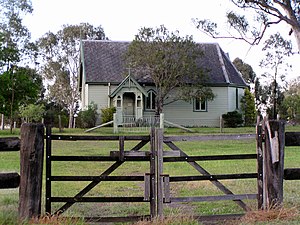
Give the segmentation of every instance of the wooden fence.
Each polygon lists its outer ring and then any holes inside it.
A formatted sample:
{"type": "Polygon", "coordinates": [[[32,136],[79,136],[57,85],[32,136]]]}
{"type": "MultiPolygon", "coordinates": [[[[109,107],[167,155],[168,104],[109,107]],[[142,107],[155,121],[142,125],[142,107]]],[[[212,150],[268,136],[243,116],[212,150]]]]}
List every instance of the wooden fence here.
{"type": "MultiPolygon", "coordinates": [[[[300,146],[300,132],[284,132],[284,121],[265,121],[258,125],[256,135],[219,135],[197,136],[164,136],[162,129],[152,129],[150,135],[142,136],[85,136],[53,135],[48,127],[44,138],[44,126],[40,124],[23,124],[21,130],[21,141],[17,138],[0,138],[0,151],[20,151],[20,175],[13,173],[0,174],[0,188],[14,188],[19,186],[20,199],[19,206],[19,215],[21,219],[41,215],[41,198],[44,140],[46,138],[46,201],[45,205],[47,213],[60,215],[73,205],[79,202],[143,202],[149,204],[149,214],[127,217],[86,217],[88,221],[109,222],[117,222],[134,221],[142,219],[151,219],[157,216],[163,216],[164,205],[181,202],[195,202],[228,200],[233,201],[247,212],[249,208],[243,200],[248,199],[257,199],[257,209],[268,209],[282,205],[283,197],[283,180],[300,180],[300,168],[284,168],[284,146],[300,146]],[[246,154],[199,156],[190,156],[176,143],[182,141],[231,140],[253,139],[257,139],[257,152],[253,154],[246,154]],[[118,141],[119,145],[118,151],[111,151],[109,156],[85,156],[76,155],[68,156],[52,154],[52,141],[118,141]],[[137,197],[85,197],[94,187],[106,181],[144,181],[144,195],[137,197]],[[96,161],[100,162],[107,161],[114,162],[107,169],[96,176],[53,176],[52,163],[56,161],[96,161]],[[211,174],[199,163],[203,161],[211,161],[214,160],[257,160],[257,171],[253,173],[221,174],[211,174]],[[173,196],[170,192],[170,185],[175,182],[188,181],[209,181],[225,195],[213,196],[199,196],[181,197],[173,196]],[[89,181],[90,183],[75,195],[70,197],[52,196],[52,183],[60,181],[89,181]],[[221,182],[225,179],[257,179],[257,193],[236,194],[221,182]],[[128,161],[143,161],[149,163],[148,173],[134,176],[110,176],[115,170],[128,161]],[[193,176],[171,176],[164,173],[164,163],[174,163],[177,162],[187,162],[200,174],[193,176]],[[125,141],[139,141],[130,151],[125,149],[125,141]],[[52,213],[52,202],[61,202],[65,204],[52,213]],[[150,143],[147,151],[140,151],[147,143],[150,143]],[[166,151],[163,146],[167,146],[171,150],[166,151]]],[[[233,215],[214,215],[210,217],[197,216],[198,220],[208,220],[216,218],[225,219],[242,215],[231,214],[233,215]]]]}
{"type": "Polygon", "coordinates": [[[20,151],[20,175],[17,173],[0,173],[0,188],[3,189],[19,187],[19,218],[22,220],[27,218],[36,217],[41,214],[41,203],[42,181],[44,142],[44,126],[41,124],[23,124],[21,128],[21,139],[17,138],[0,138],[0,152],[9,151],[20,151]]]}

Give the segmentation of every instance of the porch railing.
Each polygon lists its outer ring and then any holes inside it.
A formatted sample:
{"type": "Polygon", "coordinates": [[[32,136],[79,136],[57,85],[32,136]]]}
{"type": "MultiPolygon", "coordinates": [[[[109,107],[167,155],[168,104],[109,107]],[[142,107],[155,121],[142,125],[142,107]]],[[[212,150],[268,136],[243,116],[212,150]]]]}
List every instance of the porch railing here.
{"type": "Polygon", "coordinates": [[[124,115],[126,116],[122,116],[121,121],[117,121],[117,122],[113,124],[119,124],[119,126],[114,126],[114,133],[122,131],[131,132],[129,131],[135,132],[144,131],[148,131],[152,128],[150,127],[160,127],[161,116],[154,115],[152,116],[145,116],[137,118],[136,117],[135,115],[124,115]]]}

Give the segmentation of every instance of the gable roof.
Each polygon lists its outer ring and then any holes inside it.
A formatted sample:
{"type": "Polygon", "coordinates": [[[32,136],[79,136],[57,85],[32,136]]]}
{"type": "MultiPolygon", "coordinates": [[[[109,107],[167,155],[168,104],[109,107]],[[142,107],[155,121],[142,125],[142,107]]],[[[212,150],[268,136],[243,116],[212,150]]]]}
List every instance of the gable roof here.
{"type": "Polygon", "coordinates": [[[134,78],[129,75],[128,75],[110,95],[110,97],[114,97],[120,90],[126,87],[129,88],[134,87],[138,89],[143,95],[147,96],[147,92],[142,88],[134,78]]]}
{"type": "MultiPolygon", "coordinates": [[[[109,83],[107,82],[118,84],[128,75],[129,68],[125,68],[125,63],[124,56],[131,42],[119,42],[103,40],[96,41],[84,40],[81,45],[81,62],[85,71],[85,79],[86,83],[109,83]]],[[[240,73],[236,69],[227,56],[217,43],[199,43],[204,51],[204,56],[199,58],[197,64],[201,67],[209,70],[209,84],[215,86],[231,85],[238,86],[247,86],[240,73]]],[[[152,83],[150,76],[146,77],[136,77],[136,81],[141,84],[152,83]]]]}

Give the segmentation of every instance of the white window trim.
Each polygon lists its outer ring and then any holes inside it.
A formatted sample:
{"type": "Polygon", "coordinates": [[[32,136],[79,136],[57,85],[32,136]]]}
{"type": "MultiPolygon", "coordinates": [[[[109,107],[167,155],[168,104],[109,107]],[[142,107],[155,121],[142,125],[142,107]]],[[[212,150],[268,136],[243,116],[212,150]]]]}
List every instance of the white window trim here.
{"type": "Polygon", "coordinates": [[[207,108],[207,100],[205,99],[204,101],[205,105],[205,109],[201,109],[201,107],[202,103],[201,105],[202,100],[201,99],[197,100],[201,102],[199,102],[200,109],[196,109],[196,103],[197,99],[194,99],[193,102],[193,111],[198,112],[207,112],[208,111],[207,108]]]}

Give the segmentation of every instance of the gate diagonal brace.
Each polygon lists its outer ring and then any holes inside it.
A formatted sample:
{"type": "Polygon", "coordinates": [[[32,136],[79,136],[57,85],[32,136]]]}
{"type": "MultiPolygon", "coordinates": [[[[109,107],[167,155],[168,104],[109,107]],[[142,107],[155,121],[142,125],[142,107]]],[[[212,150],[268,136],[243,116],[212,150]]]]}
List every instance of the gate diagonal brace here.
{"type": "MultiPolygon", "coordinates": [[[[218,180],[209,181],[225,194],[228,195],[233,195],[234,193],[230,190],[218,180]]],[[[210,176],[212,175],[195,161],[191,161],[193,162],[187,162],[192,166],[199,172],[203,175],[207,175],[210,176]]],[[[188,156],[187,154],[172,142],[168,141],[170,142],[163,142],[174,151],[179,151],[182,157],[183,156],[188,156]]],[[[232,200],[238,204],[243,210],[247,211],[250,211],[251,209],[241,200],[232,200]]]]}
{"type": "MultiPolygon", "coordinates": [[[[73,199],[82,197],[86,194],[101,182],[101,180],[99,181],[93,181],[85,187],[77,194],[73,197],[75,198],[73,199]]],[[[99,175],[100,177],[103,176],[107,176],[110,174],[123,164],[126,161],[117,161],[109,167],[109,168],[99,175]]],[[[59,215],[66,211],[66,210],[72,206],[75,202],[67,202],[57,210],[54,214],[55,215],[59,215]]],[[[145,145],[150,141],[145,141],[143,140],[140,142],[130,150],[130,152],[134,152],[138,151],[145,145]]]]}

